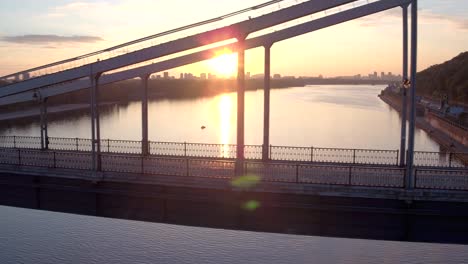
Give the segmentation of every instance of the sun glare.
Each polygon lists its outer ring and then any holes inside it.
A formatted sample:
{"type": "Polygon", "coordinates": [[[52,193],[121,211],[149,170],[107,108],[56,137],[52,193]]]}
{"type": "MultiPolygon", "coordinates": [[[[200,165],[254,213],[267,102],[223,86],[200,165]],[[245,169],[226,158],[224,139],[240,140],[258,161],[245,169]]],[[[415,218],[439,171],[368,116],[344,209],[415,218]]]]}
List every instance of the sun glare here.
{"type": "Polygon", "coordinates": [[[232,76],[236,74],[237,62],[237,54],[233,53],[230,50],[226,49],[224,50],[216,53],[216,57],[208,61],[209,64],[214,74],[226,77],[232,76]]]}

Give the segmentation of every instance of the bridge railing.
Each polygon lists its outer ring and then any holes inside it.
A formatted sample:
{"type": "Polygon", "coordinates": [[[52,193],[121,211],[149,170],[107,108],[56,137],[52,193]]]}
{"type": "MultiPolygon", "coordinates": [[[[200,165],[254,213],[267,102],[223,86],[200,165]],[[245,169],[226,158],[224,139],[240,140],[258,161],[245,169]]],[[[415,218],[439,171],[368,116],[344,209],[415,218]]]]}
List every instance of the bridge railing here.
{"type": "Polygon", "coordinates": [[[420,167],[439,167],[460,168],[464,168],[468,166],[467,161],[468,163],[468,153],[446,152],[431,152],[415,151],[414,156],[414,165],[420,167]]]}
{"type": "MultiPolygon", "coordinates": [[[[399,150],[383,150],[361,149],[306,147],[276,146],[270,145],[269,150],[269,160],[274,161],[282,161],[316,163],[323,163],[377,165],[398,165],[399,150]]],[[[187,157],[196,158],[236,159],[236,144],[214,144],[179,142],[161,142],[149,141],[149,154],[155,156],[187,157]]],[[[467,168],[468,153],[453,153],[416,151],[414,157],[416,167],[426,167],[467,168]]],[[[91,152],[91,140],[82,138],[70,138],[48,137],[49,150],[91,152]]],[[[101,152],[119,154],[141,154],[142,146],[142,141],[102,139],[101,144],[101,152]]],[[[40,137],[14,136],[0,136],[0,148],[41,149],[40,137]]],[[[246,160],[260,160],[262,156],[262,145],[245,145],[244,153],[246,160]]]]}
{"type": "Polygon", "coordinates": [[[426,189],[459,190],[468,190],[468,170],[462,169],[443,170],[439,169],[415,169],[415,187],[419,189],[426,189]]]}
{"type": "Polygon", "coordinates": [[[383,150],[361,149],[328,148],[310,147],[301,147],[279,146],[270,146],[270,159],[273,160],[302,161],[307,162],[330,163],[364,164],[387,165],[398,165],[399,150],[383,150]]]}
{"type": "Polygon", "coordinates": [[[246,173],[249,175],[254,175],[259,177],[265,181],[291,182],[302,183],[330,185],[339,185],[358,186],[377,187],[404,188],[405,169],[401,168],[365,167],[348,166],[303,164],[279,163],[272,163],[254,162],[248,161],[246,164],[246,173]]]}
{"type": "MultiPolygon", "coordinates": [[[[395,188],[403,188],[405,184],[405,168],[389,167],[342,165],[328,165],[304,163],[245,161],[245,174],[258,177],[264,182],[280,182],[306,184],[357,186],[395,188]]],[[[102,172],[109,172],[122,173],[131,179],[135,179],[141,175],[159,175],[193,177],[216,178],[231,179],[235,177],[235,161],[229,160],[215,160],[191,158],[179,158],[105,153],[101,155],[102,162],[102,172]]],[[[36,149],[6,148],[0,148],[0,164],[44,168],[56,168],[92,171],[92,154],[88,152],[52,151],[44,151],[36,149]]],[[[415,168],[415,189],[454,190],[468,190],[468,169],[415,168]]],[[[139,178],[150,180],[152,178],[139,178]]]]}

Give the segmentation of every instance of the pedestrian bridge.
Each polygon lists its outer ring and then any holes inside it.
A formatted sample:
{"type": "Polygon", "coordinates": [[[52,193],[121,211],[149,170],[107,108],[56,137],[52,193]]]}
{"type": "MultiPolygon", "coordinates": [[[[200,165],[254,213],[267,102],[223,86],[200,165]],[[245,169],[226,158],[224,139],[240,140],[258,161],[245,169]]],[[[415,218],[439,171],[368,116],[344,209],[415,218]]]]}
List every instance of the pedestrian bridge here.
{"type": "Polygon", "coordinates": [[[229,177],[254,174],[266,181],[286,181],[296,183],[335,184],[404,188],[466,189],[463,176],[467,170],[455,167],[464,167],[465,153],[420,153],[414,151],[415,79],[417,64],[417,0],[274,0],[259,5],[208,20],[167,31],[95,52],[0,77],[7,84],[0,88],[0,106],[37,100],[41,107],[41,138],[30,138],[30,144],[20,137],[5,137],[1,162],[7,166],[77,169],[98,173],[114,171],[130,174],[167,174],[181,176],[229,177]],[[401,146],[399,150],[367,150],[306,147],[270,147],[270,49],[275,43],[342,23],[401,6],[403,19],[403,83],[408,84],[408,8],[411,4],[411,55],[410,124],[406,150],[406,114],[402,115],[402,129],[401,146]],[[213,58],[219,49],[227,49],[238,53],[237,124],[236,145],[150,142],[148,138],[148,77],[154,73],[213,58]],[[102,140],[100,135],[99,86],[132,78],[142,78],[142,142],[102,140]],[[47,97],[69,93],[82,89],[90,89],[91,140],[49,138],[47,126],[47,97]],[[244,141],[245,50],[263,46],[265,51],[263,142],[262,146],[248,146],[244,141]],[[438,182],[431,185],[429,181],[438,182]]]}
{"type": "Polygon", "coordinates": [[[0,203],[6,205],[98,216],[234,229],[344,237],[451,243],[468,243],[468,171],[466,167],[466,153],[435,153],[414,151],[415,77],[417,70],[417,0],[273,0],[263,4],[91,53],[0,77],[7,84],[0,88],[0,106],[36,100],[41,107],[41,137],[0,137],[0,203]],[[402,114],[402,134],[400,150],[375,150],[271,146],[269,141],[270,83],[270,48],[277,42],[390,9],[401,6],[403,21],[403,84],[410,84],[410,122],[408,142],[406,150],[406,114],[402,114]],[[151,142],[148,138],[148,77],[154,73],[213,58],[218,49],[228,49],[238,53],[237,118],[237,135],[236,145],[165,142],[151,142]],[[105,140],[100,138],[99,85],[141,77],[142,105],[142,141],[105,140]],[[46,98],[88,88],[90,92],[91,139],[61,138],[48,137],[46,98]],[[263,144],[251,146],[244,143],[244,106],[245,80],[244,68],[245,50],[264,46],[265,58],[263,144]],[[411,4],[411,60],[408,64],[408,8],[411,4]]]}

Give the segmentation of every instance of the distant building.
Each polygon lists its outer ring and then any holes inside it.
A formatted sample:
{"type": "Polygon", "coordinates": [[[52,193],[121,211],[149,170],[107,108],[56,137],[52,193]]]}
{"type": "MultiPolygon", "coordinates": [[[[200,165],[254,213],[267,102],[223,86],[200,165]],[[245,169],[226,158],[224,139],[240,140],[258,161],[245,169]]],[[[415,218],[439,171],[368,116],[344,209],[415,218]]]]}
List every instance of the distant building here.
{"type": "Polygon", "coordinates": [[[246,79],[250,79],[251,75],[250,72],[247,72],[245,77],[246,79]]]}
{"type": "Polygon", "coordinates": [[[216,75],[209,73],[208,74],[208,79],[211,80],[216,79],[216,75]]]}
{"type": "Polygon", "coordinates": [[[385,72],[381,72],[381,78],[383,81],[386,77],[385,72]]]}
{"type": "Polygon", "coordinates": [[[206,80],[207,76],[206,77],[206,73],[201,73],[200,76],[201,81],[202,80],[206,80]]]}
{"type": "Polygon", "coordinates": [[[254,74],[256,75],[251,75],[251,79],[263,79],[265,75],[263,74],[254,74]]]}
{"type": "Polygon", "coordinates": [[[180,73],[180,79],[184,79],[184,74],[182,73],[180,73]]]}
{"type": "Polygon", "coordinates": [[[275,79],[281,79],[281,75],[279,74],[274,74],[273,77],[275,79]]]}
{"type": "Polygon", "coordinates": [[[169,79],[169,72],[165,72],[163,73],[164,79],[169,79]]]}

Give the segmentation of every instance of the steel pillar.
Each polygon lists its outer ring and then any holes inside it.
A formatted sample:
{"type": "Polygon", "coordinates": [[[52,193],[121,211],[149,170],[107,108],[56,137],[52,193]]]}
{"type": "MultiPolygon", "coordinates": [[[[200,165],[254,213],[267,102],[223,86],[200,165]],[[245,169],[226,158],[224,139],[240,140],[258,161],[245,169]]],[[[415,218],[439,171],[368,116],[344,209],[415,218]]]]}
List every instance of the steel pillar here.
{"type": "Polygon", "coordinates": [[[414,188],[414,174],[413,170],[414,156],[414,139],[415,127],[416,109],[415,105],[416,101],[416,85],[417,63],[417,32],[418,28],[417,5],[417,0],[413,0],[411,7],[411,78],[410,101],[410,116],[409,129],[408,146],[407,169],[407,182],[406,186],[410,189],[414,188]]]}
{"type": "Polygon", "coordinates": [[[99,79],[101,75],[100,73],[92,73],[90,77],[92,83],[90,91],[91,102],[90,106],[91,112],[91,124],[92,144],[91,142],[92,150],[92,165],[93,170],[100,171],[101,169],[101,154],[100,133],[99,110],[99,79]]]}
{"type": "Polygon", "coordinates": [[[244,136],[244,128],[245,120],[244,122],[245,114],[245,38],[238,38],[238,63],[237,86],[237,132],[236,167],[236,174],[240,176],[244,174],[244,143],[245,145],[244,136]]]}
{"type": "Polygon", "coordinates": [[[403,78],[402,89],[402,100],[401,127],[401,131],[400,156],[400,167],[404,167],[405,163],[406,153],[406,133],[407,111],[407,94],[408,72],[408,5],[406,4],[402,6],[403,14],[403,70],[402,74],[403,78]]]}
{"type": "Polygon", "coordinates": [[[146,75],[141,77],[142,87],[142,111],[141,109],[142,115],[142,155],[146,156],[149,155],[149,151],[148,126],[148,80],[150,76],[151,75],[146,75]]]}
{"type": "Polygon", "coordinates": [[[264,46],[265,51],[264,72],[264,112],[263,133],[263,137],[262,160],[267,162],[269,159],[269,152],[270,138],[269,140],[270,132],[270,80],[271,76],[270,69],[270,58],[271,44],[269,44],[264,46]]]}
{"type": "Polygon", "coordinates": [[[48,136],[48,131],[47,112],[47,98],[41,98],[40,101],[40,119],[41,139],[41,149],[43,150],[47,150],[48,148],[49,143],[48,136]]]}

